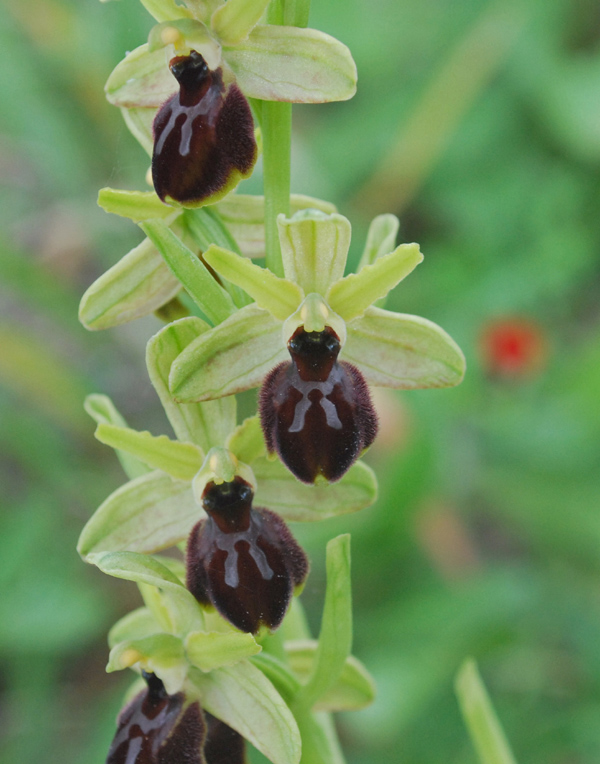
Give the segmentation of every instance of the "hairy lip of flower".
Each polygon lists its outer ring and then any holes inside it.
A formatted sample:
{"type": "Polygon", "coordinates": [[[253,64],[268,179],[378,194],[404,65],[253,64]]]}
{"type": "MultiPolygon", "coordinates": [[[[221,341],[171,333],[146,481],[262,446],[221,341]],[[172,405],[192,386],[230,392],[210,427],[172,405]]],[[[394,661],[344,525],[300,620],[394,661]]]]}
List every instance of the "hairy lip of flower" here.
{"type": "Polygon", "coordinates": [[[170,97],[158,111],[154,121],[154,147],[152,161],[152,174],[155,190],[161,200],[192,207],[216,201],[231,191],[240,180],[250,175],[257,157],[257,149],[251,112],[248,103],[235,83],[224,85],[222,69],[211,71],[200,54],[194,50],[187,56],[178,56],[170,61],[170,68],[180,87],[179,93],[170,97]]]}
{"type": "Polygon", "coordinates": [[[272,630],[279,626],[287,610],[294,588],[303,583],[308,572],[308,564],[304,553],[295,541],[281,518],[268,510],[252,508],[253,491],[247,482],[238,476],[232,482],[218,484],[209,481],[204,491],[202,503],[209,518],[199,522],[191,531],[186,555],[187,587],[200,603],[216,607],[220,614],[242,631],[256,633],[263,624],[272,630]]]}
{"type": "Polygon", "coordinates": [[[281,460],[296,477],[303,482],[312,483],[321,475],[329,481],[339,480],[353,464],[363,450],[371,445],[377,433],[377,419],[365,381],[359,371],[349,364],[336,362],[340,347],[339,338],[329,326],[321,332],[307,332],[300,326],[287,344],[293,361],[280,364],[267,376],[261,389],[259,410],[268,450],[277,453],[281,460]]]}

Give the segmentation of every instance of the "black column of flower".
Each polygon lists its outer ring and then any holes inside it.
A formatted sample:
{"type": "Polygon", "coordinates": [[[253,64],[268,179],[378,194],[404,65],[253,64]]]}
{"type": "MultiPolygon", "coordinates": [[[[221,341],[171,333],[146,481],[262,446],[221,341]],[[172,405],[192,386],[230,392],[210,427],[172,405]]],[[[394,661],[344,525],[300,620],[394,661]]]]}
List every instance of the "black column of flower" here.
{"type": "Polygon", "coordinates": [[[262,623],[273,630],[279,626],[285,614],[295,587],[303,582],[308,572],[308,564],[305,554],[293,538],[285,523],[274,513],[262,508],[252,508],[253,492],[251,486],[239,476],[232,481],[219,484],[208,482],[202,497],[202,504],[209,517],[194,526],[189,539],[187,553],[187,585],[192,594],[203,604],[211,604],[235,626],[243,631],[257,633],[262,623]]]}
{"type": "Polygon", "coordinates": [[[319,474],[331,482],[340,479],[355,461],[363,450],[374,441],[377,430],[377,419],[366,382],[357,368],[346,362],[336,361],[341,347],[340,339],[329,326],[321,332],[307,332],[300,326],[287,343],[292,362],[283,362],[273,369],[265,379],[260,394],[260,416],[267,446],[270,452],[276,451],[283,462],[299,480],[312,484],[319,474]]]}

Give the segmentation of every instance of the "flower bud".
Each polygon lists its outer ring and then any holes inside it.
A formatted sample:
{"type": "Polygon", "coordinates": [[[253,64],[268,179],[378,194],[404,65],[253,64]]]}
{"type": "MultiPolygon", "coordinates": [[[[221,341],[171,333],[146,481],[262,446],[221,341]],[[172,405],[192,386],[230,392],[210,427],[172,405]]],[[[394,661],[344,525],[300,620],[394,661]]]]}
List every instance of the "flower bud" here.
{"type": "Polygon", "coordinates": [[[323,331],[308,332],[302,326],[297,329],[287,343],[292,362],[283,362],[273,369],[265,379],[260,394],[260,416],[267,446],[270,452],[276,451],[283,463],[301,481],[312,484],[320,474],[330,481],[339,480],[357,459],[362,451],[373,443],[377,432],[377,419],[367,385],[360,371],[349,363],[336,361],[341,348],[339,336],[327,325],[323,331]]]}
{"type": "Polygon", "coordinates": [[[168,99],[159,110],[154,121],[154,148],[152,160],[152,176],[156,192],[161,199],[191,207],[217,201],[236,186],[239,181],[251,174],[257,155],[252,116],[247,100],[234,82],[225,85],[221,68],[211,71],[200,54],[192,50],[189,56],[177,56],[171,60],[169,66],[180,87],[179,92],[168,99]]]}
{"type": "Polygon", "coordinates": [[[233,481],[220,483],[208,482],[202,496],[202,505],[209,517],[194,527],[189,538],[187,552],[187,587],[199,602],[206,605],[212,604],[221,615],[242,631],[256,633],[262,624],[272,629],[277,628],[283,619],[295,587],[304,582],[308,572],[308,564],[305,554],[293,538],[285,523],[274,513],[265,509],[252,507],[253,492],[251,485],[237,475],[233,481]]]}
{"type": "Polygon", "coordinates": [[[167,693],[162,682],[156,675],[143,672],[148,688],[134,698],[121,712],[117,721],[118,729],[109,751],[105,764],[206,764],[203,752],[207,728],[200,704],[196,701],[190,703],[182,691],[172,696],[167,693]]]}

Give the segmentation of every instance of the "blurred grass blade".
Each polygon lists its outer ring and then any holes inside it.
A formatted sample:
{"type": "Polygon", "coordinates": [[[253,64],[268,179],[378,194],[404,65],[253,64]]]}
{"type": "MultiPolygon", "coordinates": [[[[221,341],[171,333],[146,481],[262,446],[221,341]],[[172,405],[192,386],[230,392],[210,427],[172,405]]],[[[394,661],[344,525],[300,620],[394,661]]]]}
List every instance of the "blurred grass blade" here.
{"type": "Polygon", "coordinates": [[[475,748],[482,764],[516,764],[516,762],[488,694],[479,674],[476,663],[473,659],[468,659],[462,665],[456,677],[455,688],[464,720],[475,748]]]}
{"type": "Polygon", "coordinates": [[[396,212],[405,209],[418,192],[445,149],[468,110],[502,65],[513,44],[531,16],[527,4],[492,2],[486,5],[480,16],[457,44],[423,93],[405,124],[401,126],[395,141],[383,154],[382,160],[371,177],[355,196],[351,204],[363,214],[393,208],[396,212]]]}

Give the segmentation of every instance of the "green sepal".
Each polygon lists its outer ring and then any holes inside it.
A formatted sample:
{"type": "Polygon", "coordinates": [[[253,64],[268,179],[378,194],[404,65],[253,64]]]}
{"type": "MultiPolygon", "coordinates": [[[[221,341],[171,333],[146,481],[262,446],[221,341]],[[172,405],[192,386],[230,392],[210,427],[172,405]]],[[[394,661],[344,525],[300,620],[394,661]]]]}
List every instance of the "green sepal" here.
{"type": "Polygon", "coordinates": [[[177,3],[176,0],[141,0],[142,4],[146,9],[157,21],[162,22],[178,19],[190,15],[190,11],[177,3]]]}
{"type": "Polygon", "coordinates": [[[194,444],[171,440],[166,435],[154,436],[147,431],[141,432],[125,427],[119,427],[109,424],[99,424],[94,435],[99,441],[113,448],[132,454],[150,467],[161,470],[178,480],[191,480],[202,465],[204,458],[204,451],[194,444]]]}
{"type": "MultiPolygon", "coordinates": [[[[316,711],[342,711],[357,710],[365,707],[372,703],[375,697],[375,685],[374,681],[362,663],[349,654],[336,682],[318,699],[314,706],[316,711]]],[[[314,640],[285,642],[286,655],[292,670],[301,682],[306,682],[313,672],[318,648],[318,642],[314,640]]]]}
{"type": "Polygon", "coordinates": [[[350,534],[343,534],[331,540],[327,545],[326,567],[327,571],[327,586],[318,645],[314,658],[312,670],[296,701],[300,707],[310,708],[328,692],[338,681],[351,651],[352,639],[352,611],[350,567],[350,534]]]}
{"type": "MultiPolygon", "coordinates": [[[[260,258],[265,257],[265,235],[264,196],[237,194],[231,194],[215,205],[222,220],[225,224],[239,247],[240,253],[247,257],[260,258]]],[[[290,194],[290,207],[291,213],[310,208],[320,210],[328,215],[337,212],[334,204],[311,197],[297,194],[290,194]]],[[[234,248],[229,245],[230,250],[234,248]]],[[[215,243],[220,243],[215,239],[215,243]]]]}
{"type": "Polygon", "coordinates": [[[256,415],[246,419],[237,427],[233,431],[228,438],[225,445],[241,461],[248,464],[261,457],[266,455],[266,446],[259,417],[256,415]]]}
{"type": "Polygon", "coordinates": [[[151,220],[139,225],[159,251],[173,274],[181,283],[197,305],[214,324],[218,324],[235,312],[235,307],[230,296],[217,282],[199,258],[180,240],[178,236],[159,220],[151,220]]]}
{"type": "MultiPolygon", "coordinates": [[[[115,425],[121,427],[126,427],[127,423],[108,396],[100,394],[90,394],[85,398],[84,405],[84,409],[97,424],[106,424],[115,425]]],[[[150,468],[144,463],[135,457],[128,453],[117,449],[116,454],[126,475],[130,480],[150,472],[150,468]]]]}
{"type": "Polygon", "coordinates": [[[189,344],[173,363],[169,379],[169,388],[175,399],[182,402],[201,401],[228,396],[260,385],[265,375],[278,363],[286,358],[287,352],[281,341],[281,324],[267,312],[252,304],[241,309],[225,321],[189,344]]]}
{"type": "Polygon", "coordinates": [[[301,740],[296,721],[285,703],[272,684],[259,669],[246,659],[231,667],[225,667],[206,673],[194,668],[189,671],[189,680],[201,695],[203,708],[237,731],[274,764],[299,764],[301,752],[301,740]]]}
{"type": "Polygon", "coordinates": [[[189,661],[203,672],[207,672],[222,667],[232,665],[261,652],[262,648],[256,642],[252,634],[235,631],[229,633],[196,631],[188,635],[185,641],[185,649],[189,661]]]}
{"type": "Polygon", "coordinates": [[[137,222],[155,218],[163,219],[181,214],[181,211],[163,203],[154,192],[131,191],[106,187],[99,190],[97,203],[106,212],[125,217],[137,222]]]}
{"type": "Polygon", "coordinates": [[[354,364],[360,369],[369,384],[400,389],[413,389],[446,387],[456,385],[462,380],[466,366],[464,355],[458,346],[447,333],[434,323],[421,317],[396,313],[377,308],[371,307],[360,317],[347,324],[347,339],[341,353],[341,358],[354,364]]]}
{"type": "Polygon", "coordinates": [[[115,623],[108,633],[108,644],[111,649],[119,643],[128,640],[141,639],[161,631],[161,627],[154,616],[151,610],[147,607],[140,607],[124,616],[115,623]]]}
{"type": "Polygon", "coordinates": [[[351,236],[351,226],[346,218],[338,214],[328,215],[317,210],[309,209],[295,213],[290,219],[280,214],[277,221],[281,246],[284,271],[286,278],[300,286],[307,295],[314,292],[324,296],[330,285],[343,277],[351,236]]]}
{"type": "Polygon", "coordinates": [[[178,84],[168,68],[168,53],[161,48],[149,53],[148,44],[143,44],[129,53],[115,68],[107,80],[105,87],[106,98],[111,104],[129,109],[134,108],[158,108],[172,95],[178,91],[178,84]]]}
{"type": "Polygon", "coordinates": [[[89,330],[101,330],[120,325],[150,314],[172,299],[181,289],[181,284],[170,271],[156,247],[149,239],[145,239],[102,275],[87,289],[81,300],[79,310],[79,320],[89,330]]]}
{"type": "Polygon", "coordinates": [[[424,259],[417,244],[402,244],[389,254],[379,257],[373,264],[364,266],[358,273],[349,275],[331,286],[326,296],[328,302],[332,309],[347,321],[362,315],[371,304],[384,297],[424,259]]]}
{"type": "Polygon", "coordinates": [[[252,462],[252,469],[257,481],[258,487],[255,500],[258,505],[265,506],[279,514],[287,521],[317,521],[358,511],[373,504],[377,497],[377,481],[373,470],[362,461],[356,462],[340,481],[333,483],[319,482],[313,485],[308,485],[300,482],[277,460],[259,458],[252,462]]]}
{"type": "Polygon", "coordinates": [[[202,517],[202,511],[195,502],[190,483],[174,480],[161,471],[153,471],[127,483],[111,494],[100,506],[84,527],[79,539],[77,549],[80,555],[89,562],[91,556],[100,553],[129,551],[148,553],[172,546],[186,538],[194,524],[202,517]]]}
{"type": "Polygon", "coordinates": [[[198,603],[177,577],[164,565],[149,555],[137,554],[133,552],[115,552],[88,555],[87,561],[95,565],[106,574],[119,578],[132,581],[142,585],[156,587],[162,596],[168,600],[171,619],[170,630],[177,635],[184,635],[191,631],[201,630],[204,626],[202,611],[198,603]]]}
{"type": "Polygon", "coordinates": [[[271,0],[229,0],[215,10],[211,19],[211,29],[224,44],[234,44],[245,39],[260,20],[271,0]]]}
{"type": "Polygon", "coordinates": [[[302,290],[294,283],[286,279],[277,277],[269,270],[252,263],[249,259],[217,246],[213,245],[204,253],[204,260],[223,277],[243,288],[255,301],[259,307],[269,311],[274,317],[282,321],[289,317],[297,308],[304,297],[302,290]]]}
{"type": "Polygon", "coordinates": [[[123,641],[111,649],[106,671],[110,673],[137,665],[142,669],[158,674],[163,682],[168,693],[175,694],[181,690],[187,674],[188,668],[181,639],[170,634],[159,633],[140,639],[123,641]]]}
{"type": "Polygon", "coordinates": [[[153,124],[157,111],[157,107],[134,107],[130,108],[122,107],[121,112],[126,125],[133,136],[140,144],[150,158],[153,153],[153,124]]]}
{"type": "Polygon", "coordinates": [[[270,101],[281,101],[295,103],[320,103],[346,100],[352,97],[356,91],[356,66],[347,47],[332,37],[320,31],[287,26],[260,25],[254,28],[247,39],[233,46],[223,45],[223,56],[234,73],[239,87],[247,97],[270,101]]]}
{"type": "Polygon", "coordinates": [[[182,351],[200,336],[210,330],[209,324],[196,317],[189,317],[174,322],[164,328],[148,341],[146,353],[146,362],[149,375],[173,429],[179,440],[195,443],[207,452],[213,447],[222,445],[236,424],[236,399],[232,396],[218,400],[201,403],[182,404],[175,402],[168,388],[168,380],[172,364],[182,351]]]}
{"type": "Polygon", "coordinates": [[[378,258],[394,250],[396,246],[396,238],[399,230],[400,222],[396,216],[392,214],[383,214],[374,218],[370,224],[364,249],[357,268],[357,273],[365,266],[373,264],[378,258]]]}

